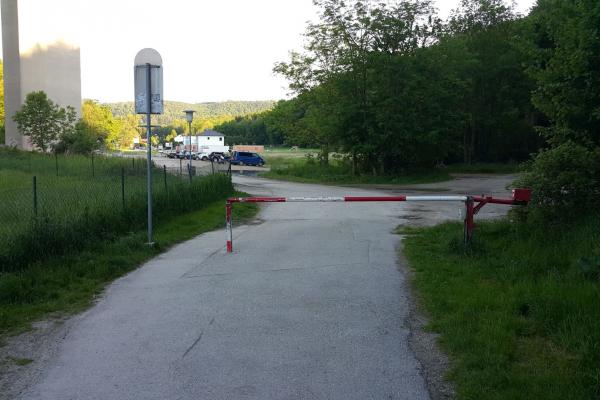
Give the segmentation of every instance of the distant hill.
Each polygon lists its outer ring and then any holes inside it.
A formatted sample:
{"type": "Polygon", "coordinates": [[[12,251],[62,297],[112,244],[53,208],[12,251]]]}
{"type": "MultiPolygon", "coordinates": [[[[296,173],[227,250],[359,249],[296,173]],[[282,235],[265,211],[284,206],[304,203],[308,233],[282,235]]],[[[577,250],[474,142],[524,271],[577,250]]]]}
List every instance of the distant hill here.
{"type": "MultiPolygon", "coordinates": [[[[175,120],[180,120],[185,119],[184,110],[192,110],[196,111],[195,118],[211,118],[228,115],[233,116],[243,116],[257,113],[271,109],[275,105],[276,101],[233,101],[217,102],[195,103],[188,103],[172,101],[165,101],[164,106],[164,114],[156,116],[155,122],[161,125],[169,125],[175,120]]],[[[103,104],[109,106],[114,116],[119,117],[134,113],[134,102],[118,102],[116,103],[105,103],[103,104]]]]}

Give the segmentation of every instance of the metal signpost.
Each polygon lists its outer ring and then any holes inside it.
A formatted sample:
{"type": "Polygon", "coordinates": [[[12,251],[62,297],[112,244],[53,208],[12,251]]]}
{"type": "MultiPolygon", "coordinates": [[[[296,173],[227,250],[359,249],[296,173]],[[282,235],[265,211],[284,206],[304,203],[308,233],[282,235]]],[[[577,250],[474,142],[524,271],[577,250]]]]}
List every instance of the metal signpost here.
{"type": "Polygon", "coordinates": [[[134,66],[135,96],[135,110],[137,114],[146,114],[147,142],[147,202],[148,234],[148,244],[153,245],[152,208],[152,166],[151,143],[151,114],[163,114],[163,76],[162,59],[160,55],[156,50],[150,48],[146,48],[139,51],[135,57],[134,66]]]}

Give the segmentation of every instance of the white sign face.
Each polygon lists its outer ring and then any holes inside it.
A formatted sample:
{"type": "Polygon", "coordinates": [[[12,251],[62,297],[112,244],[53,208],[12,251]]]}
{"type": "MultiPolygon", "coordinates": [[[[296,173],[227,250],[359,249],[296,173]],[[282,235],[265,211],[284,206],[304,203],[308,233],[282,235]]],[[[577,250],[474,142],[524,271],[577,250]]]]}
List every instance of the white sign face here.
{"type": "Polygon", "coordinates": [[[139,51],[135,58],[134,65],[135,99],[135,112],[138,114],[146,114],[149,112],[152,114],[163,114],[163,73],[162,60],[160,54],[154,49],[147,48],[139,51]],[[150,97],[150,110],[147,104],[150,97]],[[148,78],[150,78],[150,86],[148,83],[148,78]]]}

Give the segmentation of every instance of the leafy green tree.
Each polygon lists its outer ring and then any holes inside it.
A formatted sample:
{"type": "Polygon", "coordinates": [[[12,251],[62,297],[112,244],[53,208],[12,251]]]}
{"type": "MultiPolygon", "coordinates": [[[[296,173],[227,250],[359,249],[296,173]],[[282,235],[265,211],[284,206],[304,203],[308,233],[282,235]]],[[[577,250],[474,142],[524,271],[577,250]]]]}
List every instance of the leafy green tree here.
{"type": "Polygon", "coordinates": [[[600,2],[593,0],[567,1],[554,0],[539,0],[530,17],[533,34],[533,50],[536,62],[532,65],[530,71],[536,82],[537,86],[533,93],[533,104],[548,117],[552,126],[541,131],[552,144],[556,145],[569,141],[573,141],[591,147],[600,145],[600,40],[598,32],[600,25],[600,2]]]}
{"type": "Polygon", "coordinates": [[[101,105],[96,101],[92,100],[84,100],[82,107],[82,120],[88,127],[105,146],[109,148],[117,148],[119,145],[119,135],[121,131],[121,121],[114,118],[109,107],[101,105]]]}
{"type": "Polygon", "coordinates": [[[95,133],[90,129],[88,125],[79,120],[75,125],[75,129],[64,132],[60,135],[60,141],[54,145],[54,151],[58,153],[79,154],[88,154],[100,147],[100,143],[95,133]]]}
{"type": "Polygon", "coordinates": [[[165,138],[165,142],[173,142],[175,138],[178,134],[176,130],[175,129],[171,129],[171,131],[165,138]]]}
{"type": "Polygon", "coordinates": [[[535,62],[531,64],[530,71],[536,83],[532,101],[535,106],[546,115],[549,122],[539,129],[551,146],[536,156],[522,182],[534,188],[533,195],[534,215],[541,215],[544,222],[553,221],[566,222],[599,210],[597,197],[600,192],[600,95],[600,40],[597,33],[600,22],[600,3],[595,0],[565,1],[552,0],[539,0],[529,19],[532,36],[531,48],[535,62]]]}
{"type": "Polygon", "coordinates": [[[121,149],[126,148],[131,148],[133,145],[134,138],[139,135],[139,125],[140,125],[138,116],[130,114],[124,117],[117,118],[119,129],[120,127],[118,134],[113,142],[121,149]]]}
{"type": "Polygon", "coordinates": [[[75,129],[76,115],[75,110],[71,107],[63,108],[57,105],[48,98],[45,92],[39,91],[29,93],[26,98],[21,110],[17,112],[13,118],[17,124],[19,131],[24,135],[29,137],[34,145],[45,153],[55,143],[62,134],[69,134],[75,129]]]}

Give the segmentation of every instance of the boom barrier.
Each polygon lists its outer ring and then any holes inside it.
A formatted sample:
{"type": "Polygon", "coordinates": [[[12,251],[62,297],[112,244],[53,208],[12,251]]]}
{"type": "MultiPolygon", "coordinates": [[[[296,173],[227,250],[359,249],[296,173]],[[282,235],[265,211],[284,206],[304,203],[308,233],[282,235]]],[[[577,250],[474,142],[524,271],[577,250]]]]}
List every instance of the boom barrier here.
{"type": "Polygon", "coordinates": [[[513,189],[511,199],[496,198],[489,196],[453,195],[395,196],[351,196],[329,197],[236,197],[228,198],[226,202],[226,224],[227,242],[226,246],[228,254],[233,251],[232,222],[232,207],[234,203],[272,203],[295,202],[409,202],[413,201],[420,202],[461,202],[465,204],[464,234],[465,243],[470,243],[473,237],[473,231],[475,227],[474,220],[474,216],[487,204],[520,205],[526,205],[531,199],[531,189],[513,189]]]}

